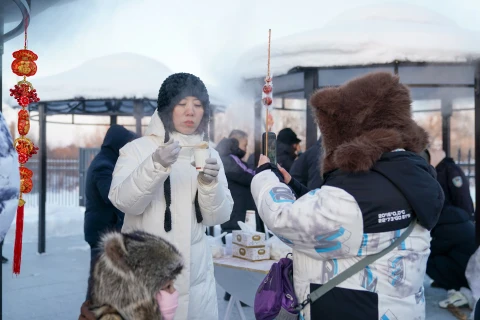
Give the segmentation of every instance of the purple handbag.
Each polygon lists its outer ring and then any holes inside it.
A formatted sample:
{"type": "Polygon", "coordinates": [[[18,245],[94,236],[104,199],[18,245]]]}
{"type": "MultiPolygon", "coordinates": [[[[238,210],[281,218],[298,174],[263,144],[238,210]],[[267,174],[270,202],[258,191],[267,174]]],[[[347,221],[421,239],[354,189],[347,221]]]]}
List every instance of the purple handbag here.
{"type": "Polygon", "coordinates": [[[416,224],[415,218],[405,231],[386,248],[382,251],[365,257],[342,272],[319,288],[309,294],[306,300],[299,304],[294,290],[293,281],[293,261],[287,257],[282,259],[277,263],[273,264],[268,274],[257,290],[254,303],[254,312],[257,320],[294,320],[303,319],[300,312],[305,306],[314,302],[342,282],[360,271],[400,245],[412,232],[416,224]]]}
{"type": "Polygon", "coordinates": [[[254,312],[257,320],[271,320],[275,319],[290,320],[299,319],[299,311],[297,310],[298,302],[295,293],[293,283],[293,261],[288,257],[280,259],[279,262],[273,264],[268,274],[259,287],[256,294],[254,304],[254,312]]]}

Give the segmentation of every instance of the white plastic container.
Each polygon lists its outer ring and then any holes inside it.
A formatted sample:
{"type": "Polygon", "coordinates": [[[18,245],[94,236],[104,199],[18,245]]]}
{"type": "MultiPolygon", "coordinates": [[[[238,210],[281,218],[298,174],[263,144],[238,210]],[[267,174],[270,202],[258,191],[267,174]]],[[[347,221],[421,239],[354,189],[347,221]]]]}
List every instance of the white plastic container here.
{"type": "Polygon", "coordinates": [[[252,227],[253,230],[257,230],[256,227],[256,215],[254,210],[248,210],[246,211],[246,215],[245,224],[246,224],[252,227]]]}

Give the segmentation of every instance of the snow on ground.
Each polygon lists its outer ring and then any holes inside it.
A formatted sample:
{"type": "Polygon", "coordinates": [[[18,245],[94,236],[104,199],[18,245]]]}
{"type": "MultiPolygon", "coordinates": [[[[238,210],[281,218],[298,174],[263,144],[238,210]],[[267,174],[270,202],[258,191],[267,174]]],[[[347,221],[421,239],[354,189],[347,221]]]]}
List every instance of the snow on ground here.
{"type": "MultiPolygon", "coordinates": [[[[46,206],[46,235],[48,238],[53,237],[59,237],[79,235],[83,235],[83,226],[85,207],[72,206],[70,207],[48,204],[46,206]]],[[[23,242],[38,242],[38,229],[39,211],[38,207],[26,207],[25,210],[24,225],[23,242]]],[[[13,243],[15,234],[15,219],[5,239],[5,243],[13,243]]]]}

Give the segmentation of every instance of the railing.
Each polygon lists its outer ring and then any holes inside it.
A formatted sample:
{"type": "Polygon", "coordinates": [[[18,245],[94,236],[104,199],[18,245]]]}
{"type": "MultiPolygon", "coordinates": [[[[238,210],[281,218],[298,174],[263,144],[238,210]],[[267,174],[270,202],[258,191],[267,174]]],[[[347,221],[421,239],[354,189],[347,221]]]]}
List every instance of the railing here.
{"type": "MultiPolygon", "coordinates": [[[[47,203],[62,206],[78,206],[79,194],[78,190],[79,186],[79,163],[78,159],[47,159],[47,203]]],[[[39,199],[38,194],[40,181],[39,180],[39,159],[32,158],[27,164],[27,167],[33,171],[33,188],[31,192],[24,195],[27,207],[37,207],[39,199]]]]}

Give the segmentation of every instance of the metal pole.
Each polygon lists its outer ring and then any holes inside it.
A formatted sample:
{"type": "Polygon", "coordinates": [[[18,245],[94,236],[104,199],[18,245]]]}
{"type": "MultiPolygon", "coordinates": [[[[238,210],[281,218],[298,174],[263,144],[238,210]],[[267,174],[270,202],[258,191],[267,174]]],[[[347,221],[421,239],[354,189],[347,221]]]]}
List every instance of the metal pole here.
{"type": "Polygon", "coordinates": [[[117,123],[117,115],[111,115],[110,118],[110,125],[118,124],[117,123]]]}
{"type": "Polygon", "coordinates": [[[450,137],[451,133],[451,118],[453,110],[452,101],[450,100],[443,100],[443,98],[441,102],[442,124],[442,141],[443,149],[447,157],[451,157],[451,141],[450,137]]]}
{"type": "Polygon", "coordinates": [[[475,76],[475,140],[475,181],[476,193],[475,208],[476,242],[480,247],[480,194],[480,132],[480,61],[477,61],[475,76]]]}
{"type": "Polygon", "coordinates": [[[307,101],[306,114],[306,150],[312,146],[316,143],[318,138],[317,135],[317,128],[312,111],[308,105],[310,97],[313,93],[318,87],[318,69],[309,69],[304,71],[304,96],[307,101]]]}
{"type": "Polygon", "coordinates": [[[144,111],[143,109],[143,105],[142,101],[136,100],[134,102],[133,100],[134,107],[133,114],[136,121],[136,131],[137,135],[142,136],[142,120],[144,111]]]}
{"type": "Polygon", "coordinates": [[[209,120],[210,118],[209,125],[209,129],[208,127],[210,141],[215,142],[215,116],[216,112],[215,111],[216,107],[215,107],[210,110],[210,115],[209,120]]]}
{"type": "Polygon", "coordinates": [[[38,246],[38,253],[44,253],[46,245],[46,209],[47,177],[47,152],[46,129],[46,117],[47,113],[46,106],[43,102],[38,105],[39,115],[39,150],[38,155],[40,159],[39,174],[40,187],[39,190],[39,213],[38,246]]]}
{"type": "MultiPolygon", "coordinates": [[[[3,81],[2,75],[3,71],[2,62],[4,47],[3,49],[4,43],[4,37],[3,39],[4,31],[4,6],[3,1],[0,5],[0,114],[2,111],[2,103],[3,99],[2,95],[3,81]]],[[[0,270],[0,320],[2,320],[3,308],[3,267],[0,270]]],[[[3,240],[0,249],[0,254],[3,258],[3,240]]]]}

